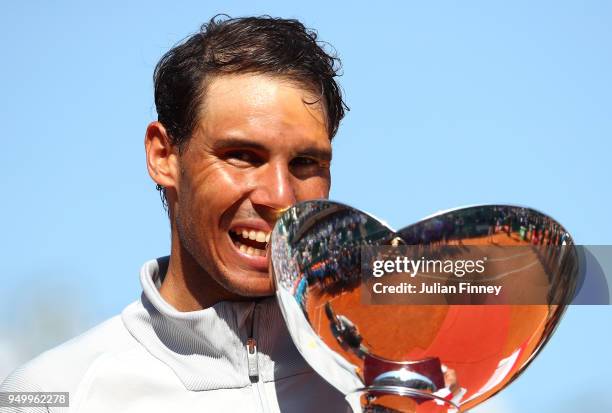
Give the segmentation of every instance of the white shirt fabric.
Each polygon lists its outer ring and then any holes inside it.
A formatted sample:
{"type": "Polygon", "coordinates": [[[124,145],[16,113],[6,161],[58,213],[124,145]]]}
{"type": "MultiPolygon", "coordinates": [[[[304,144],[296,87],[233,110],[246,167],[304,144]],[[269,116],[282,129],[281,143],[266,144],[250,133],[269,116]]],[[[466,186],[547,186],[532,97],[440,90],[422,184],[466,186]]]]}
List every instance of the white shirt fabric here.
{"type": "Polygon", "coordinates": [[[166,258],[147,262],[141,270],[142,295],[140,300],[129,305],[123,312],[81,335],[41,355],[13,372],[0,386],[0,391],[46,391],[69,392],[70,407],[14,408],[0,408],[0,412],[56,413],[71,412],[261,412],[351,412],[343,395],[315,373],[300,355],[292,342],[274,297],[248,302],[220,302],[209,308],[191,312],[179,312],[164,301],[158,290],[167,262],[166,258]],[[257,374],[250,378],[246,342],[252,336],[257,342],[257,353],[251,357],[251,369],[257,374]]]}

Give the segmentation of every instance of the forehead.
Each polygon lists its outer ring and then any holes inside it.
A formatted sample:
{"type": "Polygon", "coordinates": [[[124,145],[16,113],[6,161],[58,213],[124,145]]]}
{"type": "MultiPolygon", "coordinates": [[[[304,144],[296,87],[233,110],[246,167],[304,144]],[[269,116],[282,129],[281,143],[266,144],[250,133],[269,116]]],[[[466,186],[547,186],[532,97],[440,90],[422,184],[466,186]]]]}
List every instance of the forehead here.
{"type": "Polygon", "coordinates": [[[201,143],[212,144],[216,140],[226,138],[237,138],[254,140],[264,145],[274,143],[275,146],[315,146],[321,148],[331,147],[327,130],[325,113],[322,103],[316,102],[317,98],[313,93],[294,83],[279,77],[257,74],[242,74],[240,75],[224,75],[214,78],[206,88],[204,100],[200,109],[198,127],[206,141],[201,143]]]}

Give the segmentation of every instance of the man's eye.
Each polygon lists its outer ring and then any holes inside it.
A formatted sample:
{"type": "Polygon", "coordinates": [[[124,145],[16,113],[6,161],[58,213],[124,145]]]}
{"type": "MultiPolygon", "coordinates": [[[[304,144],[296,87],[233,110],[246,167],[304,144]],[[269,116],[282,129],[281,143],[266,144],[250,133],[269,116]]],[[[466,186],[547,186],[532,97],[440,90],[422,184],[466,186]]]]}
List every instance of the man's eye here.
{"type": "Polygon", "coordinates": [[[319,161],[315,159],[306,157],[296,157],[298,158],[294,158],[291,162],[292,166],[300,167],[303,166],[307,166],[318,165],[319,161]]]}
{"type": "Polygon", "coordinates": [[[304,179],[309,177],[318,175],[322,173],[329,169],[329,162],[317,158],[300,156],[293,159],[290,163],[290,167],[293,174],[300,179],[304,179]]]}
{"type": "Polygon", "coordinates": [[[235,162],[243,164],[247,164],[258,165],[261,163],[261,158],[256,154],[249,151],[235,150],[237,151],[230,151],[225,154],[225,159],[231,162],[235,162]]]}

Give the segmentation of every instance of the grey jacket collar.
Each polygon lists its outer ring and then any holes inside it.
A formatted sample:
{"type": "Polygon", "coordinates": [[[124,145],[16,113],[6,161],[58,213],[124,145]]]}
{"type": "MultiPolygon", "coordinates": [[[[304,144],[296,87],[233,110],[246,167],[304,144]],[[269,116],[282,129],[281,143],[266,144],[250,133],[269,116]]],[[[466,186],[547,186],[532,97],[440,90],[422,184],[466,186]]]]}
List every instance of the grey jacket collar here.
{"type": "Polygon", "coordinates": [[[166,302],[159,293],[158,289],[161,283],[160,265],[163,269],[164,259],[148,261],[141,269],[140,278],[143,289],[140,301],[131,304],[122,313],[123,322],[132,335],[154,356],[169,366],[188,389],[196,391],[246,387],[251,384],[248,371],[246,341],[252,329],[258,348],[257,362],[260,380],[265,382],[312,371],[300,355],[291,340],[275,298],[269,297],[256,302],[220,302],[206,309],[190,312],[179,312],[166,302]]]}

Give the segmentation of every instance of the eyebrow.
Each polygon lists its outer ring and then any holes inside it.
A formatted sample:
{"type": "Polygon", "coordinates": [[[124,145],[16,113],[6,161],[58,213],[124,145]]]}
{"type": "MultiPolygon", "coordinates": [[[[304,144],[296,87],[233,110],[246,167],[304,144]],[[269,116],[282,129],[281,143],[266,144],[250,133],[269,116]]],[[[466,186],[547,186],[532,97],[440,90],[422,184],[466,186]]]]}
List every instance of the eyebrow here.
{"type": "Polygon", "coordinates": [[[213,145],[213,149],[219,151],[228,149],[239,148],[245,148],[257,150],[261,151],[265,151],[266,147],[260,143],[254,142],[251,140],[233,137],[223,139],[217,142],[213,145]]]}
{"type": "MultiPolygon", "coordinates": [[[[238,148],[243,149],[250,149],[263,152],[268,150],[268,148],[260,143],[247,139],[236,137],[229,137],[216,142],[213,146],[213,150],[218,151],[223,151],[229,149],[234,149],[238,148]]],[[[308,156],[326,161],[332,161],[332,153],[330,150],[313,147],[308,147],[297,151],[297,156],[308,156]]]]}

